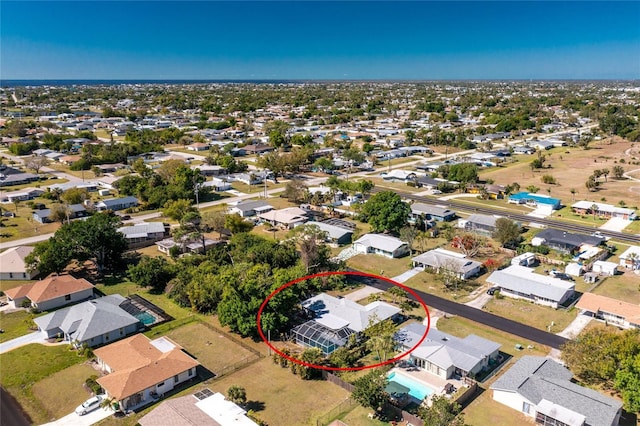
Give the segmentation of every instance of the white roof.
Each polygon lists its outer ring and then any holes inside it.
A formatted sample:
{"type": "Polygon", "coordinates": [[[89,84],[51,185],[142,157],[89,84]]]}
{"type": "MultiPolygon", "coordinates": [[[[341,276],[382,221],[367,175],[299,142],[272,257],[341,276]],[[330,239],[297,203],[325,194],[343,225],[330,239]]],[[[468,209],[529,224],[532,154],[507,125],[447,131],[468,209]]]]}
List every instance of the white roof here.
{"type": "Polygon", "coordinates": [[[227,401],[222,393],[216,393],[196,403],[195,405],[206,414],[222,426],[257,426],[256,423],[246,416],[246,412],[236,404],[230,401],[227,401]]]}
{"type": "MultiPolygon", "coordinates": [[[[306,214],[307,212],[298,207],[291,207],[278,210],[271,210],[264,213],[259,214],[258,217],[265,220],[288,224],[299,222],[304,222],[308,220],[308,218],[306,214]]],[[[257,207],[255,211],[258,211],[257,207]]]]}
{"type": "Polygon", "coordinates": [[[635,211],[634,209],[617,207],[613,205],[601,203],[586,201],[585,200],[576,202],[571,206],[574,208],[590,210],[593,205],[597,205],[599,211],[621,214],[633,215],[635,211]]]}
{"type": "Polygon", "coordinates": [[[163,353],[166,353],[172,351],[175,347],[176,349],[176,345],[168,339],[164,337],[161,337],[154,340],[150,341],[150,344],[163,353]]]}
{"type": "Polygon", "coordinates": [[[532,295],[556,301],[562,300],[567,292],[574,290],[575,286],[573,283],[549,276],[534,273],[532,269],[517,265],[512,265],[502,270],[495,271],[485,280],[492,284],[508,290],[524,294],[532,295]]]}
{"type": "Polygon", "coordinates": [[[360,244],[366,246],[371,247],[382,250],[392,252],[406,244],[406,243],[395,237],[381,234],[365,234],[353,243],[356,244],[360,244]]]}
{"type": "Polygon", "coordinates": [[[145,237],[151,233],[164,233],[165,231],[164,224],[161,222],[144,222],[146,223],[141,223],[130,226],[126,226],[118,228],[118,232],[122,233],[128,238],[134,238],[145,237]]]}
{"type": "Polygon", "coordinates": [[[345,298],[337,298],[325,293],[321,293],[302,302],[302,306],[314,312],[316,316],[314,320],[323,325],[334,330],[338,330],[346,326],[350,329],[356,332],[360,332],[366,329],[369,325],[370,318],[377,318],[376,322],[385,320],[400,312],[399,308],[384,302],[376,301],[364,306],[345,298]]]}
{"type": "Polygon", "coordinates": [[[619,258],[624,260],[629,258],[634,253],[638,256],[640,256],[640,246],[630,246],[626,251],[619,256],[619,258]]]}

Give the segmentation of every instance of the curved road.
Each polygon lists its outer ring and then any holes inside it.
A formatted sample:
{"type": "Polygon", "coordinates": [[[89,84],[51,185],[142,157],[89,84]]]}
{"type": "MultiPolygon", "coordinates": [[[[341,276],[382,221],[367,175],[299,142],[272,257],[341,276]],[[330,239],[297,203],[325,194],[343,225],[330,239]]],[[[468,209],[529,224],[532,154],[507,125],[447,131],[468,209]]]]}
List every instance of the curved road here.
{"type": "MultiPolygon", "coordinates": [[[[482,310],[435,296],[419,290],[413,289],[423,300],[428,306],[447,313],[460,316],[505,332],[533,341],[539,344],[548,346],[555,349],[559,349],[568,339],[503,317],[492,314],[482,310]]],[[[384,291],[394,286],[386,281],[354,276],[353,279],[384,291]]]]}

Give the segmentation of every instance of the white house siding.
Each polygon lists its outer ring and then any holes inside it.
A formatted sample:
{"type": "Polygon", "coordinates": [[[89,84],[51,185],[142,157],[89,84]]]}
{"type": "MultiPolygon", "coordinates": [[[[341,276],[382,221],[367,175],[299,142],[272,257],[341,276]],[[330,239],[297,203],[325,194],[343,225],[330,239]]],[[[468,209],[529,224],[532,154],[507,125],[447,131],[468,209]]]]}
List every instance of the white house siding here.
{"type": "Polygon", "coordinates": [[[140,402],[132,402],[132,396],[124,398],[120,401],[120,405],[125,408],[131,408],[146,404],[152,400],[151,393],[155,392],[160,396],[174,389],[174,387],[195,377],[196,373],[195,366],[193,368],[180,373],[176,376],[169,377],[163,381],[140,392],[142,395],[140,402]]]}
{"type": "Polygon", "coordinates": [[[62,296],[57,298],[41,302],[37,304],[34,303],[34,305],[38,310],[44,311],[53,309],[70,304],[71,304],[86,300],[93,296],[93,288],[89,288],[75,293],[69,294],[70,297],[67,301],[66,296],[62,296]]]}
{"type": "MultiPolygon", "coordinates": [[[[553,307],[554,308],[558,308],[558,302],[549,300],[548,299],[540,298],[536,296],[519,294],[511,292],[506,289],[501,289],[500,294],[509,297],[516,299],[521,299],[529,301],[540,305],[553,307]]],[[[559,302],[562,303],[564,300],[559,302]]]]}
{"type": "Polygon", "coordinates": [[[37,275],[38,275],[38,271],[31,272],[10,272],[6,271],[0,273],[0,281],[17,280],[30,280],[37,275]]]}
{"type": "Polygon", "coordinates": [[[493,399],[498,402],[505,405],[526,415],[530,417],[534,417],[536,412],[536,406],[532,403],[524,398],[520,395],[514,392],[510,392],[497,390],[493,390],[493,399]],[[529,413],[523,412],[523,407],[525,402],[529,403],[530,405],[529,413]]]}
{"type": "Polygon", "coordinates": [[[86,341],[80,342],[78,343],[87,343],[90,347],[94,347],[110,343],[123,338],[138,331],[138,324],[132,324],[128,326],[121,329],[114,330],[108,333],[106,333],[100,336],[97,336],[86,341]]]}

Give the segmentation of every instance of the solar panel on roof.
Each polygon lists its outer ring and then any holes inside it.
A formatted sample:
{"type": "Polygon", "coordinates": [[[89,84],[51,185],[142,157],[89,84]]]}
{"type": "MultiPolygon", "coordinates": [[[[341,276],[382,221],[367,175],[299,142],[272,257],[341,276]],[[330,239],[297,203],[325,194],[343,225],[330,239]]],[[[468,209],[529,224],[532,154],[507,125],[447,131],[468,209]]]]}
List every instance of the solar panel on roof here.
{"type": "Polygon", "coordinates": [[[210,389],[206,388],[202,390],[193,394],[193,395],[196,399],[201,400],[205,399],[213,395],[213,393],[210,389]]]}

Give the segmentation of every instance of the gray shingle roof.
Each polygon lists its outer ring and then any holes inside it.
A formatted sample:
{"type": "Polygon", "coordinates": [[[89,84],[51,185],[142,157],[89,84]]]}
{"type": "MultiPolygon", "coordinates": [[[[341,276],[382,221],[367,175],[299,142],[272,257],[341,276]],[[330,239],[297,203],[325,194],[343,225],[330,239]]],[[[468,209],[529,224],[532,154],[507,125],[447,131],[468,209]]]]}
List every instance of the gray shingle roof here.
{"type": "Polygon", "coordinates": [[[58,328],[64,332],[70,334],[72,339],[83,342],[104,334],[139,322],[140,321],[119,307],[126,300],[123,296],[116,294],[84,302],[34,319],[39,328],[44,331],[58,328]]]}
{"type": "Polygon", "coordinates": [[[444,268],[453,272],[466,273],[483,265],[479,262],[465,258],[460,258],[443,253],[436,250],[431,250],[412,258],[412,261],[431,267],[435,269],[444,268]]]}
{"type": "Polygon", "coordinates": [[[487,215],[481,214],[472,214],[466,219],[467,223],[482,225],[490,227],[495,227],[495,224],[498,218],[494,216],[487,215]]]}
{"type": "Polygon", "coordinates": [[[586,424],[590,426],[611,426],[623,403],[603,395],[591,389],[580,386],[570,381],[572,377],[572,373],[561,365],[549,358],[530,356],[523,356],[501,377],[492,385],[490,389],[515,392],[537,405],[543,400],[559,405],[586,417],[586,424]]]}
{"type": "Polygon", "coordinates": [[[411,209],[413,214],[424,214],[441,217],[445,217],[454,214],[454,212],[450,210],[445,207],[436,206],[423,203],[415,203],[411,205],[411,209]]]}
{"type": "Polygon", "coordinates": [[[332,239],[338,240],[342,238],[346,235],[353,235],[353,230],[348,230],[344,228],[329,224],[313,221],[309,221],[311,222],[307,222],[307,225],[317,226],[321,231],[326,232],[328,236],[332,239]]]}
{"type": "Polygon", "coordinates": [[[164,233],[165,231],[164,224],[161,222],[144,222],[146,223],[141,223],[130,226],[126,226],[118,228],[118,232],[122,233],[126,237],[132,238],[135,235],[139,235],[143,234],[147,235],[151,233],[164,233]]]}

